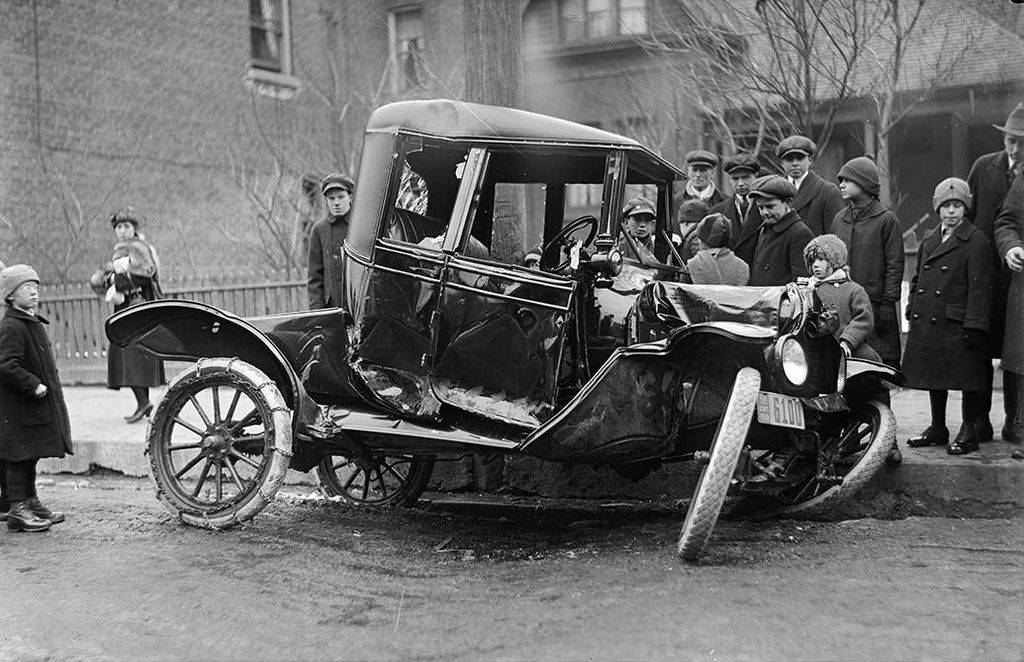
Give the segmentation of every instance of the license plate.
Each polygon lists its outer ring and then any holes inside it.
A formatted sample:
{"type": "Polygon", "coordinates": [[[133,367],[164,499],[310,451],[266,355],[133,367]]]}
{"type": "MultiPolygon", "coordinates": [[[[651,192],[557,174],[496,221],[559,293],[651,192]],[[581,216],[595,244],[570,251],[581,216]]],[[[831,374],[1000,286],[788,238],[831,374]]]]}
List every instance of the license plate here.
{"type": "Polygon", "coordinates": [[[770,425],[798,429],[805,429],[805,424],[803,406],[798,398],[763,391],[758,393],[757,406],[757,418],[760,423],[770,425]]]}

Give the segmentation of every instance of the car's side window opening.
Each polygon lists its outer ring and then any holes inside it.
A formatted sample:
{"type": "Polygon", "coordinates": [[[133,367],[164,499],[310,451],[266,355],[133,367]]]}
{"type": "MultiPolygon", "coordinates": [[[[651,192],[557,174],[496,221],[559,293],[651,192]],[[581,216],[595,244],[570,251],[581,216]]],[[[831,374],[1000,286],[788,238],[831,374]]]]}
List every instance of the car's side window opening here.
{"type": "Polygon", "coordinates": [[[384,238],[438,250],[452,213],[459,185],[457,166],[464,161],[469,150],[445,145],[436,145],[410,140],[399,153],[399,178],[393,206],[385,224],[384,238]]]}

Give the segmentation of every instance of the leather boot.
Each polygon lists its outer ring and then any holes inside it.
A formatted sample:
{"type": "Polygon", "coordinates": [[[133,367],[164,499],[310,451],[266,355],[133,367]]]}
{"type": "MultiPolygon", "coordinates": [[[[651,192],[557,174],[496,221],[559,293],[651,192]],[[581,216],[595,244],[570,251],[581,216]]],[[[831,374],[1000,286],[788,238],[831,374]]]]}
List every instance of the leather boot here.
{"type": "Polygon", "coordinates": [[[1004,441],[1014,443],[1024,443],[1024,389],[1022,383],[1024,375],[1004,370],[1003,374],[1004,390],[1004,404],[1005,420],[1001,435],[1004,441]]]}
{"type": "Polygon", "coordinates": [[[950,442],[947,447],[947,453],[951,455],[962,455],[977,451],[979,447],[978,441],[976,435],[976,421],[964,421],[954,440],[950,442]]]}
{"type": "Polygon", "coordinates": [[[949,439],[949,430],[944,426],[931,425],[919,435],[909,438],[907,442],[908,446],[914,448],[935,445],[939,446],[946,445],[949,439]]]}
{"type": "Polygon", "coordinates": [[[47,519],[54,524],[65,521],[66,517],[64,513],[50,510],[40,502],[39,497],[31,497],[25,502],[28,506],[32,513],[41,519],[47,519]]]}
{"type": "Polygon", "coordinates": [[[155,406],[150,402],[143,406],[141,406],[131,415],[124,417],[126,422],[132,424],[139,422],[144,418],[149,417],[155,406]]]}
{"type": "Polygon", "coordinates": [[[48,520],[37,517],[29,508],[26,501],[21,501],[12,503],[7,525],[9,530],[14,531],[39,532],[48,530],[52,523],[48,520]]]}

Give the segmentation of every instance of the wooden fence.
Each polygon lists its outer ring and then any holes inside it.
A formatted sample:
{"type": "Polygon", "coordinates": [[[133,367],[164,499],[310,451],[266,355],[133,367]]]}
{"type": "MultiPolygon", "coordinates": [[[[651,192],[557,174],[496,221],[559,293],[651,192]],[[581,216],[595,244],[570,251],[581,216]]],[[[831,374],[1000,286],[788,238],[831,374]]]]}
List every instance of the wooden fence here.
{"type": "MultiPolygon", "coordinates": [[[[86,283],[67,286],[43,285],[40,291],[40,313],[50,321],[48,331],[63,383],[102,384],[106,378],[106,349],[108,344],[104,331],[104,322],[113,311],[112,306],[96,295],[86,283]]],[[[183,277],[161,283],[166,298],[185,299],[206,303],[242,317],[249,317],[302,310],[308,307],[305,282],[287,274],[230,273],[213,276],[183,277]]]]}

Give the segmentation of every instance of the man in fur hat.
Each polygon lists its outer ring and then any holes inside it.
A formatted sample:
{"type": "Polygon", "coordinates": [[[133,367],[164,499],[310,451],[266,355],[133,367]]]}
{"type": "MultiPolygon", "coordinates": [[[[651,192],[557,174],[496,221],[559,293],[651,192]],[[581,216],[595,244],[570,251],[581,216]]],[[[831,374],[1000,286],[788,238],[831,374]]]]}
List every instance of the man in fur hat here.
{"type": "MultiPolygon", "coordinates": [[[[1012,272],[996,248],[995,221],[1002,209],[1012,182],[1019,178],[1024,160],[1024,104],[1018,104],[1008,117],[1004,125],[992,125],[1003,134],[1004,149],[978,157],[972,166],[967,179],[973,199],[972,223],[990,241],[994,271],[992,315],[990,327],[990,346],[993,359],[1002,357],[1003,338],[1012,272]]],[[[1017,402],[1024,400],[1024,380],[1020,372],[1003,369],[1004,420],[1002,438],[1007,441],[1024,442],[1024,425],[1016,427],[1010,423],[1024,417],[1024,412],[1017,411],[1017,402]]],[[[982,392],[984,415],[979,417],[978,439],[982,442],[992,440],[994,432],[991,422],[992,374],[982,392]]]]}

